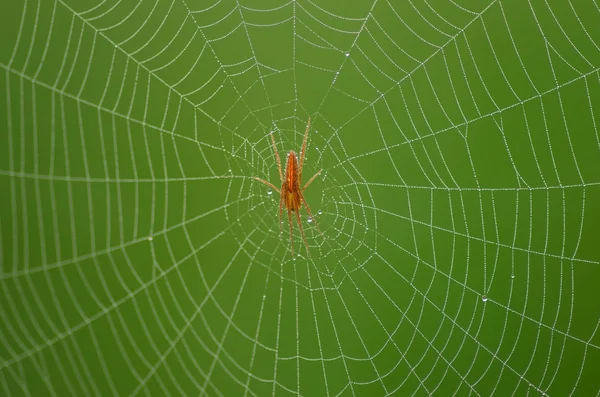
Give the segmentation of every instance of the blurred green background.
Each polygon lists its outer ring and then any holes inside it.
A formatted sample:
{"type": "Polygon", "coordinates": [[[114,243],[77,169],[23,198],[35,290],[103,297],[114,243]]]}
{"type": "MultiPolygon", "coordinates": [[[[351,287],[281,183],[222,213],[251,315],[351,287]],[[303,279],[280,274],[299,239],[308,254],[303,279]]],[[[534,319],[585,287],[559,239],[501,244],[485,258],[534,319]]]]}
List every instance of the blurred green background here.
{"type": "Polygon", "coordinates": [[[600,391],[600,300],[597,293],[600,276],[600,111],[600,7],[593,1],[454,0],[368,1],[279,0],[202,2],[195,0],[19,0],[0,3],[0,396],[128,395],[281,396],[486,395],[598,395],[600,391]],[[293,225],[295,256],[291,255],[287,218],[279,237],[278,194],[252,179],[256,176],[280,185],[269,133],[273,131],[281,156],[300,148],[309,115],[312,120],[303,179],[324,170],[304,194],[325,237],[321,237],[304,209],[300,212],[311,256],[307,256],[297,225],[293,225]]]}

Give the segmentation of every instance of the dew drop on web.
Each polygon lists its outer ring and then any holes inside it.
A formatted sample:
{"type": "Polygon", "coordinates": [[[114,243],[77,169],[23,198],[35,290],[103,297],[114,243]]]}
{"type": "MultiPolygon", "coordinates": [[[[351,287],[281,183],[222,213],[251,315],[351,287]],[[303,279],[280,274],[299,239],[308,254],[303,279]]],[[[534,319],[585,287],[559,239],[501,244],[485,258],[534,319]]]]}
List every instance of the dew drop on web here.
{"type": "Polygon", "coordinates": [[[267,192],[268,195],[272,195],[273,191],[270,189],[268,189],[267,192]]]}
{"type": "Polygon", "coordinates": [[[481,295],[483,296],[481,298],[483,302],[486,302],[488,299],[489,298],[485,295],[481,295]]]}

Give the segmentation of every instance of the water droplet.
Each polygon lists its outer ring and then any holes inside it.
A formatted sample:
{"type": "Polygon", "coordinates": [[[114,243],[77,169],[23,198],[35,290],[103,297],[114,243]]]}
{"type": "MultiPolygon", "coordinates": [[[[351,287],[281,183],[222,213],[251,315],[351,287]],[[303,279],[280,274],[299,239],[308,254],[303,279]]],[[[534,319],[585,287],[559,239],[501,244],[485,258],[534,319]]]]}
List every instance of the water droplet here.
{"type": "Polygon", "coordinates": [[[511,278],[514,279],[515,277],[514,273],[513,275],[512,273],[511,278]]]}
{"type": "Polygon", "coordinates": [[[483,296],[481,298],[483,302],[486,302],[488,299],[489,298],[485,295],[481,295],[483,296]]]}
{"type": "Polygon", "coordinates": [[[339,71],[338,72],[337,70],[336,75],[339,75],[339,71]]]}
{"type": "Polygon", "coordinates": [[[272,195],[273,191],[270,189],[268,189],[267,192],[268,195],[272,195]]]}
{"type": "Polygon", "coordinates": [[[266,295],[263,295],[263,298],[261,299],[265,300],[266,299],[266,295]]]}
{"type": "Polygon", "coordinates": [[[148,236],[147,239],[148,241],[152,241],[153,239],[153,237],[152,236],[148,236]]]}
{"type": "Polygon", "coordinates": [[[323,211],[319,209],[317,213],[319,214],[319,215],[323,213],[323,211]]]}
{"type": "Polygon", "coordinates": [[[345,53],[345,55],[347,58],[350,54],[349,53],[345,53]]]}
{"type": "Polygon", "coordinates": [[[313,220],[313,218],[309,216],[307,220],[308,223],[311,223],[313,220]]]}
{"type": "Polygon", "coordinates": [[[228,169],[228,172],[231,173],[232,173],[232,169],[228,169]]]}

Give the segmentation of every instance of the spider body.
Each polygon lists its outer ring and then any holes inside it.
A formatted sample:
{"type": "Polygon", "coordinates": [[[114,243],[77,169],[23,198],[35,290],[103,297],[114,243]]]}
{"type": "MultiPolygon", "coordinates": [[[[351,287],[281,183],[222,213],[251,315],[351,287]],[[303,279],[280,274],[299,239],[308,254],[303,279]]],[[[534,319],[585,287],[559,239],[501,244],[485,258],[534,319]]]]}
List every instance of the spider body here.
{"type": "Polygon", "coordinates": [[[300,193],[300,183],[298,171],[298,162],[294,151],[291,151],[288,156],[286,166],[286,177],[281,190],[281,194],[285,195],[285,207],[293,211],[297,211],[301,208],[302,200],[300,193]]]}
{"type": "Polygon", "coordinates": [[[282,226],[283,206],[287,209],[290,234],[291,253],[294,254],[293,241],[293,229],[292,212],[294,212],[307,253],[310,257],[310,253],[303,229],[299,213],[299,210],[304,206],[310,217],[314,222],[320,234],[324,237],[318,226],[306,201],[303,194],[306,189],[323,170],[319,170],[302,188],[301,182],[302,176],[302,171],[307,143],[308,134],[310,127],[310,117],[306,129],[304,136],[299,161],[294,151],[290,151],[287,158],[285,173],[285,179],[282,170],[280,157],[275,142],[273,134],[271,132],[271,139],[277,162],[281,185],[281,189],[267,181],[256,177],[253,178],[268,186],[280,194],[279,216],[280,230],[280,237],[282,233],[282,226]]]}

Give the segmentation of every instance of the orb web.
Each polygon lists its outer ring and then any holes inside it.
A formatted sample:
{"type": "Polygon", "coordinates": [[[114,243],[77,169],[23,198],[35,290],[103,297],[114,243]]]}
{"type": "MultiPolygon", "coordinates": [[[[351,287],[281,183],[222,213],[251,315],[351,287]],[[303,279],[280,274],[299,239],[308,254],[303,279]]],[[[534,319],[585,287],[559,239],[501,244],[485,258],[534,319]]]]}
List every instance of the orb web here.
{"type": "Polygon", "coordinates": [[[596,230],[600,213],[600,141],[597,124],[600,95],[599,7],[593,3],[525,1],[351,1],[336,5],[311,0],[246,2],[225,0],[209,3],[187,0],[21,1],[2,4],[3,39],[0,48],[0,134],[0,234],[0,389],[7,395],[202,395],[209,396],[318,395],[594,395],[600,392],[594,369],[600,365],[600,314],[595,283],[600,275],[596,230]],[[304,193],[325,239],[303,208],[300,213],[311,255],[307,255],[296,225],[292,257],[286,213],[280,235],[278,194],[252,178],[279,182],[270,134],[274,134],[283,161],[290,150],[299,152],[308,116],[312,121],[303,175],[324,171],[304,193]]]}

